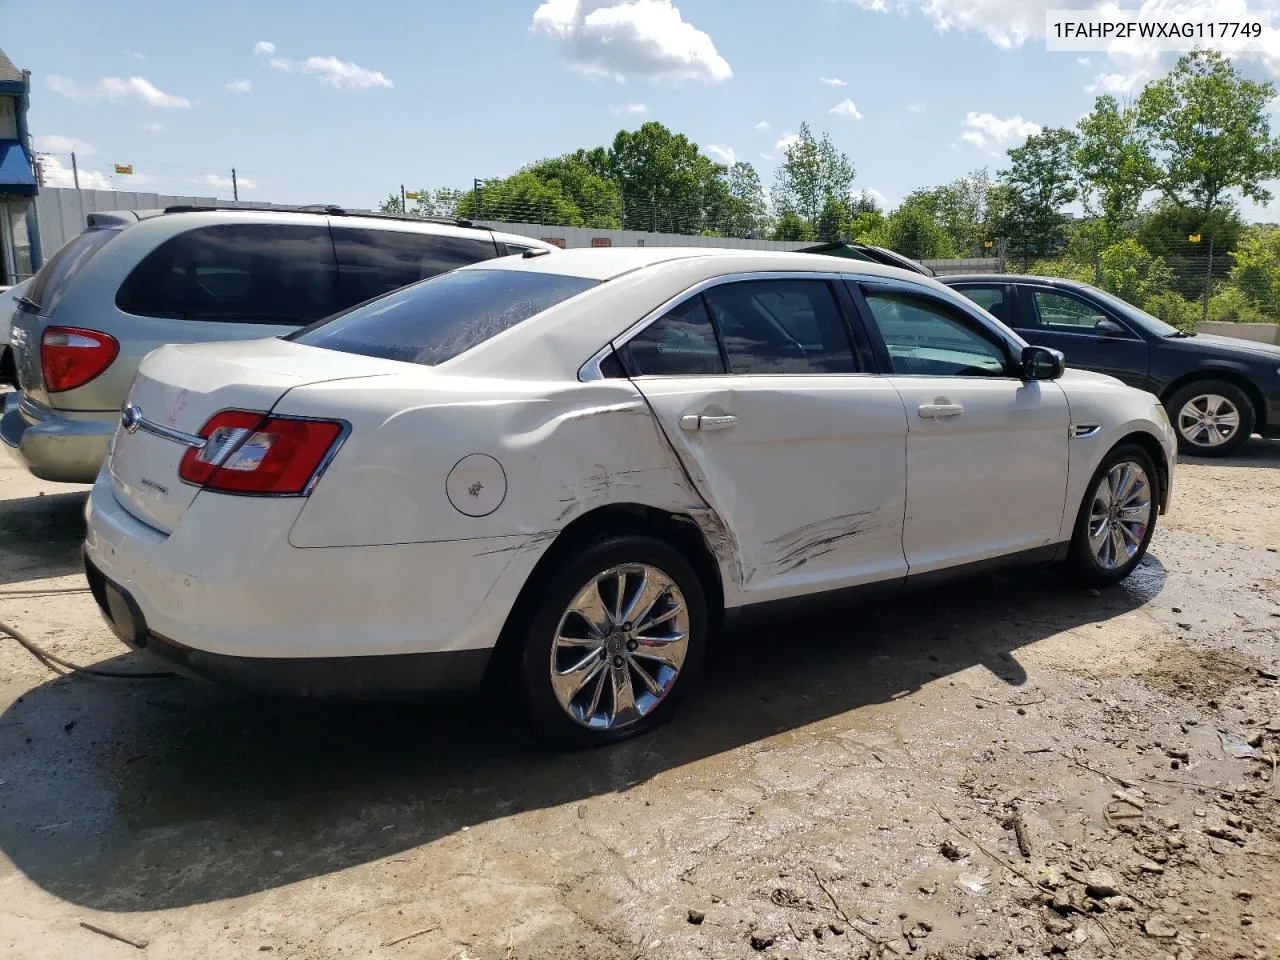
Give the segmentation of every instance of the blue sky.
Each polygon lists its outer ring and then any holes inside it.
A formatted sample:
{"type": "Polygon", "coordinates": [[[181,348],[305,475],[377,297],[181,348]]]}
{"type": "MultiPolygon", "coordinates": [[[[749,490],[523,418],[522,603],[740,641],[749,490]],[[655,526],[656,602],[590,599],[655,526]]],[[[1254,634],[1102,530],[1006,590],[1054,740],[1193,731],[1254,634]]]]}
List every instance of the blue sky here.
{"type": "MultiPolygon", "coordinates": [[[[617,130],[652,118],[687,134],[715,157],[749,160],[771,184],[783,138],[805,120],[830,136],[857,164],[857,184],[895,203],[915,187],[938,185],[984,164],[998,170],[1005,150],[1040,125],[1074,124],[1101,91],[1129,92],[1173,61],[1145,50],[1083,54],[1045,52],[1044,9],[1095,4],[1090,0],[571,0],[268,3],[233,0],[213,6],[155,0],[63,1],[53,17],[38,3],[4,0],[2,46],[13,61],[34,74],[30,126],[57,179],[75,148],[85,185],[228,197],[230,169],[237,168],[242,198],[371,206],[400,186],[468,186],[473,177],[503,176],[524,163],[584,146],[607,144],[617,130]],[[113,163],[133,163],[135,177],[112,176],[113,163]]],[[[1280,50],[1274,45],[1240,58],[1247,72],[1262,79],[1280,71],[1280,50]]],[[[1280,220],[1280,200],[1266,209],[1246,208],[1251,218],[1280,220]]],[[[1280,9],[1280,0],[1251,0],[1249,9],[1280,9]]],[[[1147,0],[1146,7],[1167,7],[1173,0],[1147,0]]]]}

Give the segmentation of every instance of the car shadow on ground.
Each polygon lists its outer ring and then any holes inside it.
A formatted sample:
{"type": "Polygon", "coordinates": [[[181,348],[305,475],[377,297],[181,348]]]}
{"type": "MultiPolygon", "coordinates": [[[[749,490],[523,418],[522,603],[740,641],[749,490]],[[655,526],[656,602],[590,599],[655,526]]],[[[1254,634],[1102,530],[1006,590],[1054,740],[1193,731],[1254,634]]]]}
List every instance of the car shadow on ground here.
{"type": "MultiPolygon", "coordinates": [[[[24,694],[0,718],[0,851],[41,888],[80,906],[122,912],[172,908],[246,895],[403,853],[476,824],[626,789],[656,775],[773,735],[890,700],[979,664],[1010,686],[1009,700],[1026,694],[1018,649],[1063,630],[1101,621],[1142,605],[1162,590],[1166,571],[1151,556],[1126,584],[1096,596],[1066,584],[1050,571],[1016,572],[781,622],[741,625],[714,650],[699,687],[672,724],[646,737],[587,753],[553,754],[539,748],[507,710],[480,695],[428,702],[368,703],[266,700],[242,697],[187,680],[125,682],[76,677],[54,679],[24,694]]],[[[138,654],[106,662],[141,666],[138,654]]],[[[925,720],[919,736],[932,736],[925,720]]]]}
{"type": "Polygon", "coordinates": [[[1223,467],[1255,468],[1264,467],[1280,467],[1280,439],[1270,439],[1254,436],[1249,439],[1233,457],[1209,458],[1183,455],[1179,456],[1178,464],[1223,467]]]}
{"type": "Polygon", "coordinates": [[[71,492],[0,501],[0,548],[3,552],[3,562],[0,566],[0,585],[71,575],[83,571],[79,549],[84,537],[84,508],[88,493],[87,489],[82,492],[71,492]]]}

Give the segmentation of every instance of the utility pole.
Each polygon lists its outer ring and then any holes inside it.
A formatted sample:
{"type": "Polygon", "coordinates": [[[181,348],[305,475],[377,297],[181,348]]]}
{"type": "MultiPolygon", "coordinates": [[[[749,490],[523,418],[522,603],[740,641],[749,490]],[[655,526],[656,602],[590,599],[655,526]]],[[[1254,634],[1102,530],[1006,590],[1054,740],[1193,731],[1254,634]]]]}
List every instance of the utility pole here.
{"type": "Polygon", "coordinates": [[[75,189],[79,191],[80,185],[78,175],[78,170],[76,156],[75,152],[71,152],[71,159],[73,171],[73,180],[75,189]]]}
{"type": "Polygon", "coordinates": [[[400,213],[407,213],[406,200],[406,192],[404,184],[401,184],[401,204],[400,213]]]}
{"type": "Polygon", "coordinates": [[[1203,293],[1202,312],[1202,323],[1207,322],[1210,296],[1212,287],[1212,274],[1214,254],[1214,237],[1211,226],[1205,281],[1205,288],[1203,293]]]}
{"type": "Polygon", "coordinates": [[[233,189],[233,201],[238,202],[238,186],[236,172],[234,166],[231,170],[231,177],[233,189]]]}

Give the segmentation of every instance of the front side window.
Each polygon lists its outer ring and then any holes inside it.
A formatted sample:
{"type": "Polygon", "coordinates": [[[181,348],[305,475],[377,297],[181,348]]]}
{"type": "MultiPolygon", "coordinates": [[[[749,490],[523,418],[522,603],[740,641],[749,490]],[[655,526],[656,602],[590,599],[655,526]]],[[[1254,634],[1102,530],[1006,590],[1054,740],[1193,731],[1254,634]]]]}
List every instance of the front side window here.
{"type": "Polygon", "coordinates": [[[656,375],[674,376],[719,375],[726,372],[714,329],[702,297],[696,294],[650,324],[625,344],[620,351],[627,370],[634,376],[656,375]]]}
{"type": "Polygon", "coordinates": [[[736,374],[820,374],[857,372],[851,342],[833,292],[826,280],[780,279],[733,282],[712,287],[703,295],[723,343],[730,373],[736,374]]]}
{"type": "Polygon", "coordinates": [[[399,230],[383,230],[334,226],[332,230],[333,242],[336,251],[343,307],[353,306],[400,287],[426,279],[455,268],[496,257],[497,250],[492,240],[449,236],[399,230]]]}
{"type": "Polygon", "coordinates": [[[893,373],[905,375],[954,376],[1007,376],[1007,361],[1002,347],[961,314],[930,298],[898,293],[866,292],[865,301],[886,345],[893,373]]]}
{"type": "Polygon", "coordinates": [[[1064,332],[1091,333],[1096,330],[1100,322],[1109,319],[1102,311],[1073,296],[1046,290],[1034,290],[1032,294],[1039,320],[1040,326],[1048,330],[1058,330],[1064,332]]]}
{"type": "Polygon", "coordinates": [[[449,272],[393,292],[297,332],[285,338],[304,344],[347,353],[433,366],[453,358],[504,331],[599,283],[593,279],[519,270],[474,269],[449,272]]]}
{"type": "Polygon", "coordinates": [[[311,323],[340,309],[337,269],[328,227],[262,223],[218,224],[189,230],[162,243],[139,263],[119,288],[116,305],[125,313],[175,319],[287,325],[311,323]]]}

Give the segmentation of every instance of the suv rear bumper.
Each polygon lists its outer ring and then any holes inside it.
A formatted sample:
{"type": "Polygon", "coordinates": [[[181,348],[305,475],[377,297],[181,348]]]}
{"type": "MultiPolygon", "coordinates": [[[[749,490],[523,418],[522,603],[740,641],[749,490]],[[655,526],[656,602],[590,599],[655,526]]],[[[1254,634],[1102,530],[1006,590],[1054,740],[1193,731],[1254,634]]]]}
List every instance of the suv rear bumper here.
{"type": "Polygon", "coordinates": [[[28,399],[24,393],[18,392],[5,395],[0,421],[0,439],[19,462],[38,478],[55,482],[78,483],[93,483],[106,456],[109,442],[114,432],[117,418],[108,414],[86,415],[86,420],[65,417],[28,399]]]}

